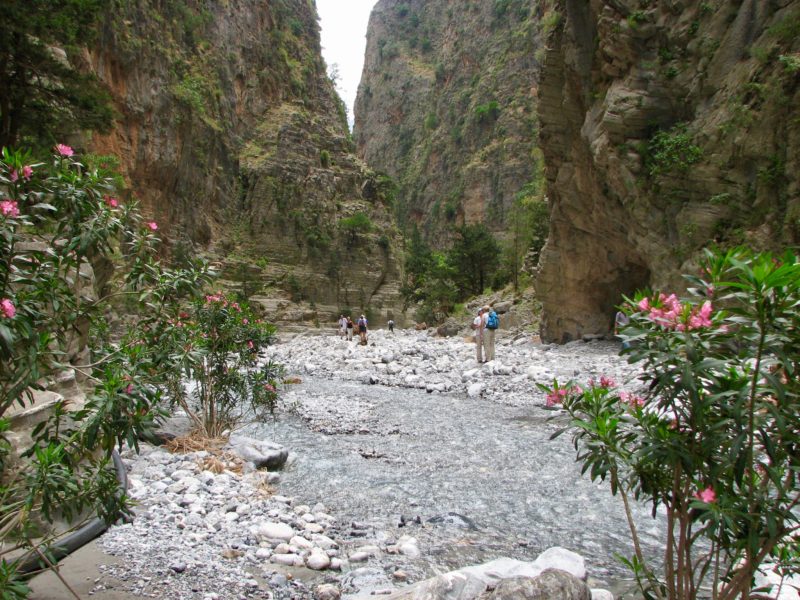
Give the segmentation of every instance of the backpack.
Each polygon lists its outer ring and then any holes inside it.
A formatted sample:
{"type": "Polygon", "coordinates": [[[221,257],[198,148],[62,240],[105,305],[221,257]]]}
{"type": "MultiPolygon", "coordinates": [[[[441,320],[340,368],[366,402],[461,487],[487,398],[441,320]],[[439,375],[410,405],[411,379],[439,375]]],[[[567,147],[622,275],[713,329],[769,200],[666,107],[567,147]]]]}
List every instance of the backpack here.
{"type": "Polygon", "coordinates": [[[498,329],[499,325],[499,320],[498,316],[496,312],[492,310],[489,314],[487,321],[486,328],[494,330],[494,329],[498,329]]]}

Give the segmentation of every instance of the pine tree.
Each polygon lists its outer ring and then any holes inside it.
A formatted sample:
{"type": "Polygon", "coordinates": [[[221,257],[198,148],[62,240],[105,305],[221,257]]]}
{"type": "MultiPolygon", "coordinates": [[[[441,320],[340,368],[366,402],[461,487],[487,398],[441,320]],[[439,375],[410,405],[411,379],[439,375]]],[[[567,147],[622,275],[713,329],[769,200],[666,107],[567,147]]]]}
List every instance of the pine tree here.
{"type": "Polygon", "coordinates": [[[463,298],[468,296],[481,294],[489,281],[489,274],[497,267],[501,250],[497,242],[484,224],[478,223],[457,228],[453,245],[448,254],[450,264],[455,268],[457,275],[456,283],[463,298]]]}
{"type": "Polygon", "coordinates": [[[111,125],[113,114],[108,93],[94,76],[78,70],[70,59],[77,57],[77,45],[84,45],[94,37],[96,24],[103,4],[102,0],[1,0],[0,5],[0,118],[0,148],[18,145],[23,139],[36,145],[47,145],[78,129],[105,130],[111,125]]]}

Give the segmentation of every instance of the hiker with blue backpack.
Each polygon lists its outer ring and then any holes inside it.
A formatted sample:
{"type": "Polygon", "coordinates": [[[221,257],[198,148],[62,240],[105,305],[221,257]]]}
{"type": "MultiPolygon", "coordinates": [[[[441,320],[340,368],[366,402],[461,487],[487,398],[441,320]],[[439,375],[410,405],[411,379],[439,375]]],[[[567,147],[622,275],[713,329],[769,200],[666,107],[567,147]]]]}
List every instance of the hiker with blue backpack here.
{"type": "Polygon", "coordinates": [[[493,361],[495,357],[495,335],[499,325],[499,318],[497,314],[491,306],[488,305],[483,307],[483,312],[484,328],[483,333],[484,359],[486,362],[493,361]]]}

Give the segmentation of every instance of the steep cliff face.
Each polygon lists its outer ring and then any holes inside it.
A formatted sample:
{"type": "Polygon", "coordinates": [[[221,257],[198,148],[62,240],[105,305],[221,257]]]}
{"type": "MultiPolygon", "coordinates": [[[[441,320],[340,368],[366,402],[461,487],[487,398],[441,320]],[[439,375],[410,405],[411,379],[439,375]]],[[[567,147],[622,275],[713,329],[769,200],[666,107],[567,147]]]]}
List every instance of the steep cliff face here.
{"type": "Polygon", "coordinates": [[[551,233],[541,258],[537,290],[544,307],[542,334],[546,340],[566,341],[588,333],[607,333],[621,294],[646,286],[663,289],[683,287],[678,273],[692,270],[700,248],[709,244],[731,245],[745,243],[758,248],[776,248],[800,242],[800,4],[797,0],[659,0],[645,3],[638,0],[551,0],[552,25],[540,88],[541,146],[544,153],[551,214],[551,233]]]}
{"type": "Polygon", "coordinates": [[[517,193],[536,173],[535,141],[537,133],[535,110],[538,66],[536,17],[529,1],[521,0],[475,1],[454,3],[443,0],[378,0],[370,18],[364,68],[355,107],[355,138],[359,154],[369,165],[394,177],[399,183],[399,213],[402,221],[422,224],[429,240],[442,241],[440,234],[453,224],[483,222],[496,232],[504,232],[507,213],[517,193]]]}
{"type": "Polygon", "coordinates": [[[399,275],[394,259],[399,242],[383,183],[355,157],[347,129],[344,108],[329,79],[321,55],[316,9],[311,0],[277,0],[269,2],[190,0],[115,0],[110,7],[100,40],[88,53],[87,63],[111,88],[119,118],[112,134],[94,137],[90,145],[97,152],[121,156],[121,167],[133,193],[157,220],[176,253],[204,250],[217,259],[229,285],[260,301],[279,319],[303,320],[326,319],[343,308],[372,309],[376,316],[392,313],[400,304],[398,290],[399,275]]]}

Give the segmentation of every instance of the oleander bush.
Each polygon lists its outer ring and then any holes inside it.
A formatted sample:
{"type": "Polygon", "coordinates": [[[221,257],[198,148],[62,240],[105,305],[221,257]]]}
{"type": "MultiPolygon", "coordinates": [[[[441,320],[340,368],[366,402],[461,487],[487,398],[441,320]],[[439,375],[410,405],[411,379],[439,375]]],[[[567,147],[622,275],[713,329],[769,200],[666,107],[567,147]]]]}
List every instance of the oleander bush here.
{"type": "Polygon", "coordinates": [[[247,309],[218,296],[201,296],[212,277],[203,261],[184,260],[180,269],[165,266],[157,222],[145,219],[135,203],[118,200],[114,184],[119,176],[80,162],[70,147],[58,144],[49,160],[37,163],[29,153],[4,149],[0,163],[0,471],[0,597],[19,598],[29,594],[19,567],[32,555],[48,555],[55,520],[75,527],[88,516],[97,515],[110,522],[128,510],[129,498],[119,489],[112,465],[112,451],[124,443],[138,449],[138,440],[150,436],[156,424],[176,402],[186,407],[204,430],[216,432],[235,423],[236,405],[272,410],[277,397],[277,365],[257,366],[258,351],[273,339],[274,328],[251,316],[247,309]],[[36,390],[46,389],[51,380],[70,368],[85,382],[85,401],[82,405],[57,402],[47,420],[34,428],[26,446],[18,447],[26,435],[12,430],[12,411],[31,406],[36,390]],[[112,275],[96,282],[91,273],[112,271],[112,275]],[[189,389],[199,390],[199,402],[193,403],[189,389]]]}
{"type": "Polygon", "coordinates": [[[756,254],[740,248],[723,253],[708,252],[700,276],[690,276],[690,298],[644,292],[626,300],[624,308],[631,318],[621,337],[632,345],[625,353],[643,368],[639,386],[625,390],[606,377],[582,387],[570,382],[546,388],[548,405],[562,407],[570,422],[565,431],[572,431],[578,461],[593,480],[608,480],[613,494],[620,496],[626,509],[633,545],[633,556],[624,560],[633,570],[645,598],[686,600],[704,596],[720,600],[761,597],[755,587],[756,572],[765,565],[786,576],[798,572],[800,433],[800,264],[794,254],[756,254]],[[666,512],[667,521],[662,570],[643,554],[629,505],[636,499],[666,512]]]}

